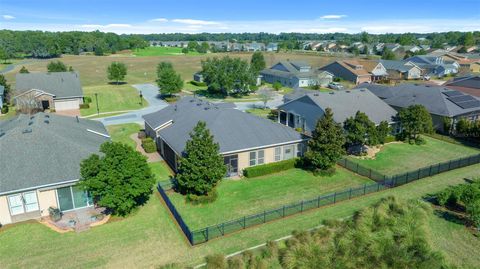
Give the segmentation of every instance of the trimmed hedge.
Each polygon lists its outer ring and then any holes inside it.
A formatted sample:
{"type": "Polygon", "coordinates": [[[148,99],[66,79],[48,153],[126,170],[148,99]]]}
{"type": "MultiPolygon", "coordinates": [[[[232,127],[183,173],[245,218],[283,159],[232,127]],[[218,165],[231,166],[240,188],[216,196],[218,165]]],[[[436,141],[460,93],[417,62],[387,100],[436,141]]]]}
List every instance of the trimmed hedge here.
{"type": "Polygon", "coordinates": [[[295,168],[298,160],[297,158],[293,158],[293,159],[286,160],[267,164],[249,167],[244,169],[242,174],[246,177],[250,178],[257,177],[274,173],[295,168]]]}
{"type": "Polygon", "coordinates": [[[80,106],[80,109],[86,109],[90,108],[90,105],[87,103],[82,103],[84,104],[80,104],[79,108],[80,106]]]}
{"type": "Polygon", "coordinates": [[[218,195],[216,189],[214,189],[207,194],[208,195],[203,195],[187,194],[186,199],[186,201],[194,205],[205,204],[211,203],[215,201],[217,199],[218,195]]]}
{"type": "Polygon", "coordinates": [[[208,85],[204,82],[198,82],[193,80],[189,82],[191,83],[190,84],[201,87],[204,87],[208,85]]]}
{"type": "Polygon", "coordinates": [[[142,139],[142,146],[146,153],[152,153],[156,151],[156,147],[155,143],[152,138],[148,137],[149,138],[142,139]]]}

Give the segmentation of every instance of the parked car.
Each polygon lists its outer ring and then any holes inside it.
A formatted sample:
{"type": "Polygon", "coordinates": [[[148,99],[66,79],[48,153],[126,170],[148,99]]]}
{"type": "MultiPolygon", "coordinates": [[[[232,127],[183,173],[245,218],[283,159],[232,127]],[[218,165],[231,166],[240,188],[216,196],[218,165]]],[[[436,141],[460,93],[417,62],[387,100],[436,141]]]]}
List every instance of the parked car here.
{"type": "Polygon", "coordinates": [[[328,84],[328,87],[335,90],[343,90],[344,88],[344,86],[337,82],[332,82],[328,84]]]}
{"type": "Polygon", "coordinates": [[[426,75],[421,77],[423,78],[422,79],[426,81],[429,81],[430,80],[430,76],[426,75]]]}

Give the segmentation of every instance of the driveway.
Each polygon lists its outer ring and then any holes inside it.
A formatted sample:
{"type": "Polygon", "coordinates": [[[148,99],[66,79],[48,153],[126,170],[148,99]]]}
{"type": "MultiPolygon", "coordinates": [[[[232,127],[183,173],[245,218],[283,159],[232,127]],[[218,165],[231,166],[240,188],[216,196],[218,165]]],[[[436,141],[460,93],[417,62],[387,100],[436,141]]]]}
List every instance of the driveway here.
{"type": "Polygon", "coordinates": [[[148,107],[135,111],[115,116],[94,119],[102,122],[105,126],[110,125],[122,124],[129,123],[137,123],[143,125],[144,121],[142,117],[144,115],[152,113],[168,106],[168,103],[160,99],[158,87],[152,84],[137,84],[132,86],[142,93],[144,98],[148,101],[149,105],[148,107]]]}
{"type": "MultiPolygon", "coordinates": [[[[265,107],[263,101],[255,101],[253,102],[233,102],[236,106],[236,108],[242,111],[245,111],[252,108],[261,108],[265,107]]],[[[283,95],[276,93],[274,93],[274,95],[272,99],[267,102],[267,107],[274,109],[283,104],[283,95]]]]}

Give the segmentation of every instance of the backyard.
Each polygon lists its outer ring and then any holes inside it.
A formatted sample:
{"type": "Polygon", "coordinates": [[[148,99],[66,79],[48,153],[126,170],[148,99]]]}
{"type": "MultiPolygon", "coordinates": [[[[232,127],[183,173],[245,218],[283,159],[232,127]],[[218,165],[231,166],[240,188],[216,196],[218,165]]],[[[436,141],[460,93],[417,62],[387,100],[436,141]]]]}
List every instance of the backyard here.
{"type": "Polygon", "coordinates": [[[111,137],[112,141],[116,142],[120,142],[128,145],[134,148],[136,147],[136,145],[135,141],[130,138],[131,135],[140,131],[141,127],[139,124],[133,123],[128,123],[130,124],[125,124],[113,125],[107,126],[107,128],[108,132],[111,137]]]}
{"type": "Polygon", "coordinates": [[[168,193],[170,198],[186,222],[192,230],[234,219],[266,210],[271,209],[291,203],[298,202],[304,199],[310,199],[320,195],[342,190],[352,187],[357,187],[367,183],[373,183],[368,178],[361,177],[342,168],[338,167],[336,174],[330,177],[315,176],[311,173],[300,169],[293,169],[266,176],[256,178],[236,180],[223,180],[217,187],[218,197],[216,201],[212,203],[203,205],[193,205],[185,202],[185,196],[178,193],[172,192],[168,193]]]}
{"type": "Polygon", "coordinates": [[[384,145],[382,149],[376,155],[374,159],[362,159],[355,157],[349,157],[349,159],[361,165],[386,175],[394,175],[414,170],[447,161],[480,153],[478,149],[455,144],[424,136],[426,144],[422,145],[418,145],[399,142],[395,142],[384,145]]]}

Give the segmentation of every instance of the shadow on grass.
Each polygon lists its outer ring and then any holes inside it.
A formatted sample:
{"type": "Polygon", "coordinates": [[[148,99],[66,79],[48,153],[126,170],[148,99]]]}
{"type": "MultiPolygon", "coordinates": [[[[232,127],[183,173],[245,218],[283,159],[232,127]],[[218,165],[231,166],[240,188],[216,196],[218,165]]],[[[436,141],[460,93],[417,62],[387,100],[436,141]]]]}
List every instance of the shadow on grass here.
{"type": "Polygon", "coordinates": [[[122,82],[108,82],[109,85],[124,85],[128,83],[126,82],[120,81],[122,82]]]}
{"type": "Polygon", "coordinates": [[[461,216],[450,211],[446,210],[435,209],[434,212],[434,214],[438,217],[450,222],[461,225],[465,225],[465,220],[461,216]]]}

